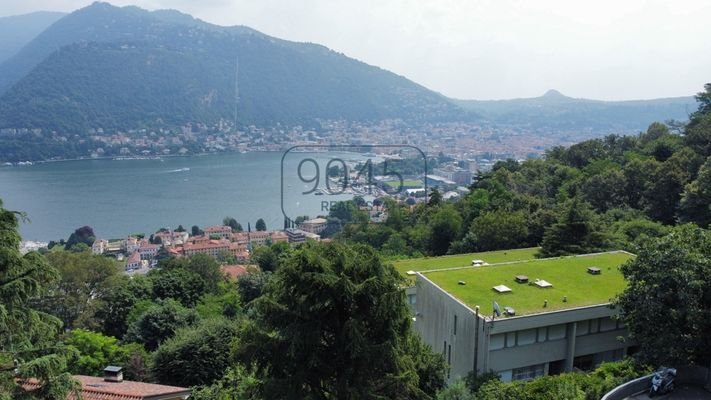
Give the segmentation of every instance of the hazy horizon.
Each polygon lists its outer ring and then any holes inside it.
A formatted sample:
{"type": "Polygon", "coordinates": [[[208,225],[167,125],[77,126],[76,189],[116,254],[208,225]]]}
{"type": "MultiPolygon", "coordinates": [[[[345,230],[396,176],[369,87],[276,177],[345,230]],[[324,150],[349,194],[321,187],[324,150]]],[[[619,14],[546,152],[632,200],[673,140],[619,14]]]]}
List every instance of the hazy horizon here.
{"type": "MultiPolygon", "coordinates": [[[[109,3],[119,6],[134,5],[150,10],[175,9],[216,25],[245,25],[269,35],[293,41],[317,43],[362,61],[391,71],[451,98],[487,100],[539,97],[552,88],[570,97],[603,100],[637,100],[689,96],[701,91],[705,83],[710,82],[711,58],[705,47],[705,37],[711,37],[711,26],[705,23],[705,15],[711,14],[711,5],[701,1],[671,2],[638,0],[620,4],[607,2],[573,4],[553,0],[531,4],[508,1],[497,2],[452,0],[419,2],[412,0],[367,1],[356,4],[343,1],[305,0],[299,4],[286,0],[208,0],[196,4],[187,0],[114,0],[109,3]]],[[[88,0],[8,0],[0,8],[0,17],[18,15],[39,11],[70,12],[90,4],[88,0]]]]}

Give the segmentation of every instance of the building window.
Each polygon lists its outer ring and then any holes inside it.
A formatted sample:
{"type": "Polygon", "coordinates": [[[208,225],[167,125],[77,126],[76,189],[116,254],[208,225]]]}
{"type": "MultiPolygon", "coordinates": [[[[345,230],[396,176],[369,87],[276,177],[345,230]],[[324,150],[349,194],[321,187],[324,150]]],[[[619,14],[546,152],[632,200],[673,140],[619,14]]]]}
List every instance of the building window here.
{"type": "Polygon", "coordinates": [[[522,368],[514,369],[512,373],[512,380],[531,380],[537,377],[544,375],[544,370],[545,364],[538,364],[527,367],[522,368]]]}
{"type": "Polygon", "coordinates": [[[506,334],[506,348],[513,347],[516,345],[516,332],[510,332],[506,334]]]}
{"type": "Polygon", "coordinates": [[[576,336],[580,336],[585,335],[589,333],[589,328],[590,324],[588,320],[584,320],[586,321],[580,321],[576,323],[576,336]]]}
{"type": "Polygon", "coordinates": [[[503,334],[496,334],[490,336],[490,342],[489,344],[490,350],[496,350],[503,349],[505,346],[505,335],[503,334]]]}
{"type": "Polygon", "coordinates": [[[618,329],[622,329],[626,328],[626,326],[623,320],[619,319],[621,320],[617,320],[617,327],[618,329]]]}
{"type": "Polygon", "coordinates": [[[562,325],[558,325],[550,326],[548,329],[548,339],[551,340],[555,340],[562,339],[566,337],[566,326],[561,324],[562,325]]]}
{"type": "Polygon", "coordinates": [[[457,315],[454,315],[453,332],[454,335],[458,334],[457,333],[457,315]]]}
{"type": "Polygon", "coordinates": [[[536,329],[528,329],[530,330],[525,330],[517,332],[517,345],[521,346],[522,345],[527,345],[535,343],[536,339],[536,329]]]}
{"type": "Polygon", "coordinates": [[[589,332],[591,334],[598,333],[599,329],[599,319],[589,320],[590,325],[589,332]]]}
{"type": "Polygon", "coordinates": [[[411,305],[415,305],[416,303],[416,295],[414,294],[408,294],[408,303],[411,305]]]}
{"type": "Polygon", "coordinates": [[[502,382],[510,382],[512,379],[512,370],[504,370],[506,371],[502,371],[498,372],[499,377],[502,382]]]}
{"type": "Polygon", "coordinates": [[[603,332],[615,330],[617,325],[616,321],[610,318],[602,318],[600,321],[600,332],[603,332]]]}
{"type": "Polygon", "coordinates": [[[538,328],[538,335],[537,341],[540,342],[545,342],[547,339],[547,328],[545,327],[541,327],[543,328],[538,328]]]}

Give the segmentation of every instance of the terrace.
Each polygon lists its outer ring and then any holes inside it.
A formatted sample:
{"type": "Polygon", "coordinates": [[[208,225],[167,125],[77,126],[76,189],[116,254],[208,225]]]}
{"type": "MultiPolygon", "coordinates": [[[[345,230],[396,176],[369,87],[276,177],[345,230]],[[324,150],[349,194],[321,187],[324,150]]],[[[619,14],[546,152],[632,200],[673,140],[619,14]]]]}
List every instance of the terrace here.
{"type": "MultiPolygon", "coordinates": [[[[533,259],[517,262],[507,262],[495,264],[482,255],[476,256],[490,264],[478,267],[468,267],[421,272],[422,275],[459,300],[473,309],[478,304],[483,315],[493,315],[493,303],[497,302],[502,312],[507,307],[514,308],[516,316],[526,315],[607,303],[625,288],[626,283],[618,267],[634,256],[623,252],[604,253],[545,259],[533,259]],[[512,290],[500,293],[492,288],[504,285],[512,290]],[[516,276],[525,276],[530,279],[525,282],[518,282],[516,276]],[[590,267],[598,268],[600,273],[594,274],[588,271],[590,267]],[[549,287],[541,282],[552,284],[549,287]]],[[[437,265],[430,264],[433,270],[437,265]]]]}

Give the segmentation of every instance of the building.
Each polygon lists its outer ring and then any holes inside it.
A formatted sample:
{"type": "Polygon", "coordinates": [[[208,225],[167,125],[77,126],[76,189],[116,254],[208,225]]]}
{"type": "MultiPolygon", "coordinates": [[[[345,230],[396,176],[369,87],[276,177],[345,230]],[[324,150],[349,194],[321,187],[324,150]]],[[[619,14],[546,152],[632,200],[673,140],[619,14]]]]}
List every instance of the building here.
{"type": "Polygon", "coordinates": [[[232,234],[232,242],[238,243],[246,248],[249,244],[252,248],[270,243],[283,242],[288,242],[288,237],[285,232],[279,231],[254,231],[250,232],[238,232],[232,234]]]}
{"type": "Polygon", "coordinates": [[[191,256],[197,254],[206,254],[218,259],[223,253],[234,257],[241,261],[245,260],[249,257],[249,253],[245,246],[236,242],[232,242],[228,239],[210,240],[203,240],[202,238],[196,241],[185,243],[182,249],[182,254],[185,256],[191,256]]]}
{"type": "Polygon", "coordinates": [[[108,240],[102,239],[96,239],[92,245],[92,254],[97,255],[101,255],[108,250],[109,244],[108,240]]]}
{"type": "Polygon", "coordinates": [[[140,253],[137,251],[135,251],[129,255],[127,260],[126,269],[127,270],[139,269],[143,265],[140,253]]]}
{"type": "Polygon", "coordinates": [[[137,250],[139,253],[142,260],[152,260],[156,257],[161,246],[159,245],[151,244],[148,240],[144,239],[140,241],[139,246],[137,250]]]}
{"type": "Polygon", "coordinates": [[[288,240],[290,244],[297,244],[302,243],[308,240],[320,241],[320,236],[317,234],[301,230],[301,229],[290,228],[286,229],[286,233],[288,240]]]}
{"type": "Polygon", "coordinates": [[[128,237],[124,242],[124,250],[126,254],[130,254],[137,250],[139,246],[139,244],[138,239],[134,237],[128,237]]]}
{"type": "Polygon", "coordinates": [[[218,236],[221,238],[227,239],[231,238],[232,234],[232,230],[230,226],[223,225],[221,226],[210,226],[205,228],[204,231],[205,236],[210,237],[218,236]]]}
{"type": "Polygon", "coordinates": [[[504,263],[416,273],[415,328],[424,340],[436,351],[441,351],[449,367],[448,376],[450,380],[467,375],[472,370],[483,373],[491,370],[499,374],[502,380],[530,379],[543,375],[560,373],[576,369],[589,370],[603,361],[617,360],[634,350],[630,341],[622,342],[617,338],[628,336],[623,324],[615,319],[616,311],[609,306],[609,299],[624,289],[625,281],[618,267],[632,256],[627,252],[610,252],[591,255],[504,263]]]}
{"type": "Polygon", "coordinates": [[[298,228],[304,231],[316,234],[320,234],[326,227],[328,222],[327,219],[318,217],[320,218],[315,218],[304,221],[299,224],[298,228]]]}
{"type": "MultiPolygon", "coordinates": [[[[81,399],[86,400],[184,400],[189,398],[191,394],[191,389],[182,387],[171,386],[123,380],[122,375],[121,368],[117,367],[107,367],[105,370],[105,377],[99,377],[75,375],[72,377],[81,384],[81,399]]],[[[29,392],[39,389],[40,385],[39,381],[35,379],[31,379],[19,382],[25,391],[29,392]]],[[[66,400],[74,400],[77,398],[73,394],[69,394],[66,400]]]]}
{"type": "Polygon", "coordinates": [[[229,279],[233,281],[237,281],[240,277],[246,274],[250,271],[250,268],[254,268],[256,271],[256,267],[251,266],[247,265],[221,265],[220,269],[223,275],[225,275],[229,279]]]}

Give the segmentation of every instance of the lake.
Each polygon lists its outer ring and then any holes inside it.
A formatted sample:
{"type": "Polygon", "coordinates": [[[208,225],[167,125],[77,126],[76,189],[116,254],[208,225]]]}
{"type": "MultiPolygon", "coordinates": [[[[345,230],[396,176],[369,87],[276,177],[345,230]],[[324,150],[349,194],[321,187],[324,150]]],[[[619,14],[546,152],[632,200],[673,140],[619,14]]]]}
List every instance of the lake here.
{"type": "MultiPolygon", "coordinates": [[[[26,212],[30,221],[21,224],[20,231],[24,240],[56,240],[67,237],[76,228],[85,225],[93,227],[97,236],[103,238],[118,238],[137,232],[149,234],[162,227],[176,228],[181,223],[188,231],[192,225],[204,226],[221,224],[223,217],[232,216],[246,228],[249,221],[253,228],[257,218],[263,218],[269,229],[283,229],[285,216],[282,211],[281,152],[253,152],[241,154],[226,154],[190,157],[171,157],[163,159],[98,160],[67,161],[24,166],[0,167],[0,196],[6,209],[26,212]]],[[[315,216],[328,213],[323,210],[324,199],[339,201],[353,197],[348,194],[320,196],[301,193],[312,188],[314,184],[301,181],[295,171],[304,158],[314,158],[321,167],[321,177],[325,177],[325,165],[333,156],[355,161],[366,157],[353,153],[290,153],[285,159],[284,210],[291,219],[299,215],[315,216]]],[[[314,175],[313,165],[307,163],[303,168],[302,178],[307,180],[314,175]]]]}

